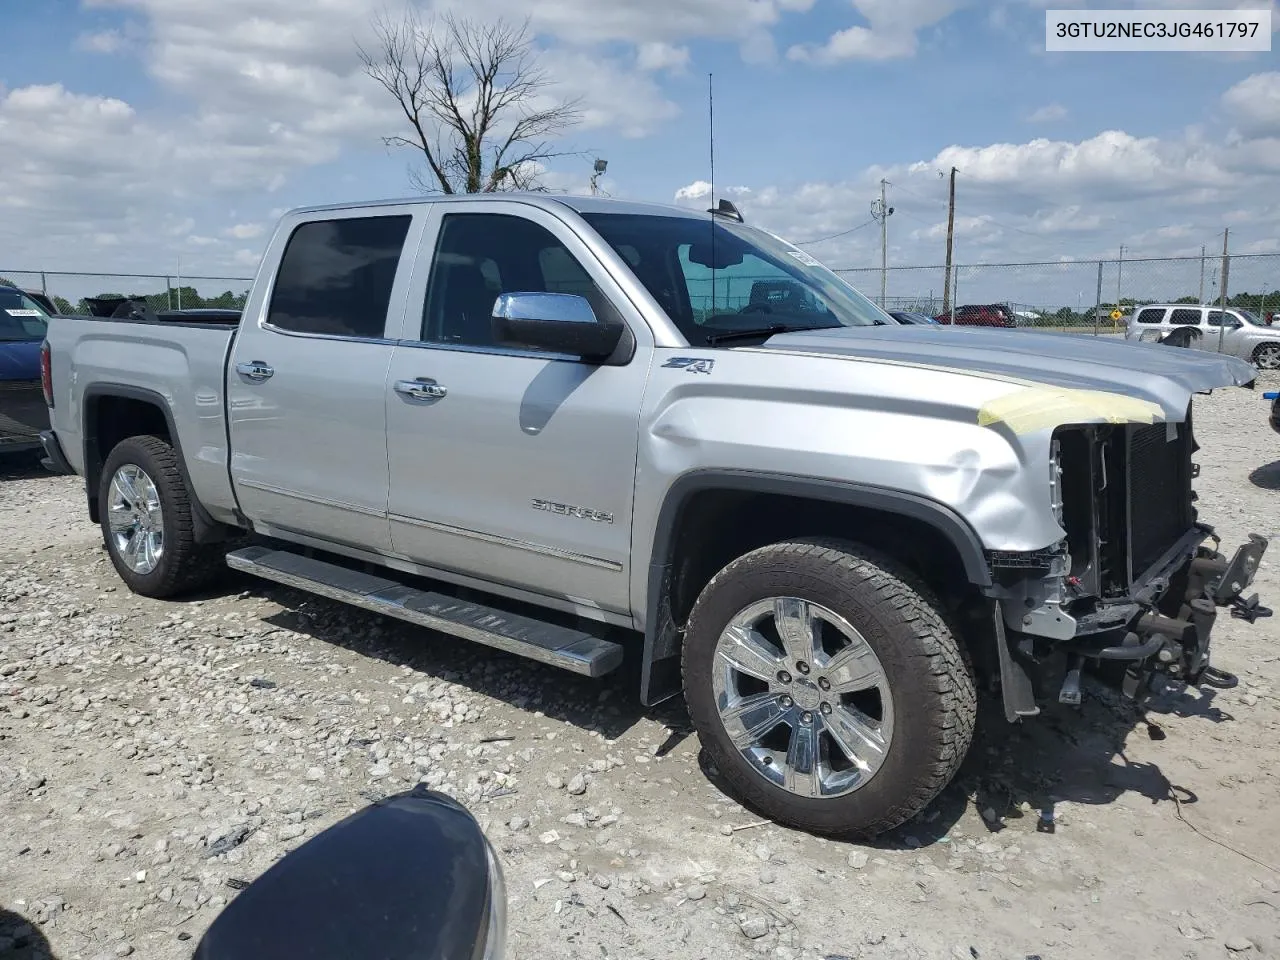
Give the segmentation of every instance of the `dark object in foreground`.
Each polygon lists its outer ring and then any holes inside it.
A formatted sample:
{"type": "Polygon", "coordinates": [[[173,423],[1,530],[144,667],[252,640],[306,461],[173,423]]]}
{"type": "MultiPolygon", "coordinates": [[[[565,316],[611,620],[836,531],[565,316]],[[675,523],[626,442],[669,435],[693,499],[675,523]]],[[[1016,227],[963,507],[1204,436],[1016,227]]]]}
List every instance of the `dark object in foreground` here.
{"type": "Polygon", "coordinates": [[[503,956],[505,896],[501,870],[479,826],[468,810],[450,797],[421,787],[374,802],[292,851],[251,884],[215,919],[196,949],[194,960],[340,960],[498,960],[503,956]]]}

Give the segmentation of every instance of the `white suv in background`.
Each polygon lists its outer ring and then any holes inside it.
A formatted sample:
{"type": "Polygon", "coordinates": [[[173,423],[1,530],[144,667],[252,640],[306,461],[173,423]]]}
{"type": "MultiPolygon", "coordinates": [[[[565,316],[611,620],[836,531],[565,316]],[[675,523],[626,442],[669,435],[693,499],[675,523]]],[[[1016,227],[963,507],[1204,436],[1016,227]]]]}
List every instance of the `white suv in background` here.
{"type": "Polygon", "coordinates": [[[1178,304],[1150,304],[1137,308],[1126,320],[1126,339],[1145,342],[1162,342],[1209,351],[1226,353],[1252,362],[1261,369],[1280,369],[1280,329],[1267,326],[1254,314],[1246,310],[1231,308],[1224,310],[1214,305],[1178,304]]]}

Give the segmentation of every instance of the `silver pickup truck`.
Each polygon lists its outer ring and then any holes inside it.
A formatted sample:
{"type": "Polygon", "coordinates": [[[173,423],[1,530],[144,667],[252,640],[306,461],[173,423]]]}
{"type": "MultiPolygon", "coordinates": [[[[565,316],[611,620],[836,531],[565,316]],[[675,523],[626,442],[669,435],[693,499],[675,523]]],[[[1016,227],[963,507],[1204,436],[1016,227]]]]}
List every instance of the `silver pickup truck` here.
{"type": "Polygon", "coordinates": [[[1192,395],[1254,380],[1254,369],[1232,357],[1030,332],[900,325],[802,250],[747,224],[729,204],[707,213],[625,202],[535,195],[428,199],[295,210],[278,224],[240,320],[53,318],[45,347],[50,459],[85,477],[89,508],[119,574],[136,593],[163,598],[205,584],[222,565],[593,677],[636,658],[647,705],[683,693],[706,752],[742,799],[781,822],[836,836],[874,836],[917,814],[950,780],[970,745],[979,688],[999,691],[1009,721],[1036,715],[1044,701],[1078,702],[1081,667],[1111,661],[1138,699],[1162,683],[1231,684],[1233,677],[1208,665],[1210,633],[1219,607],[1251,618],[1266,610],[1244,596],[1267,542],[1256,536],[1227,558],[1193,506],[1192,395]]]}

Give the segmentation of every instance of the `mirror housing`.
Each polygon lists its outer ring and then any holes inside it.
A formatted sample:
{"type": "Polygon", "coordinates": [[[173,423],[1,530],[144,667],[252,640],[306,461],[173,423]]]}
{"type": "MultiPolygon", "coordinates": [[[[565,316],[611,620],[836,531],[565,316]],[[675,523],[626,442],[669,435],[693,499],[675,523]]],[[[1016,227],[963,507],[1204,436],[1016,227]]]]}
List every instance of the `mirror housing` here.
{"type": "Polygon", "coordinates": [[[211,924],[196,949],[192,960],[349,960],[366,957],[395,960],[500,960],[504,953],[506,896],[501,867],[472,813],[452,798],[421,786],[372,803],[288,853],[239,894],[211,924]]]}
{"type": "Polygon", "coordinates": [[[585,297],[571,294],[539,292],[516,292],[501,294],[495,302],[492,315],[494,339],[498,344],[518,348],[529,348],[577,356],[588,362],[603,363],[613,355],[622,339],[625,327],[621,321],[613,318],[600,320],[585,297]]]}

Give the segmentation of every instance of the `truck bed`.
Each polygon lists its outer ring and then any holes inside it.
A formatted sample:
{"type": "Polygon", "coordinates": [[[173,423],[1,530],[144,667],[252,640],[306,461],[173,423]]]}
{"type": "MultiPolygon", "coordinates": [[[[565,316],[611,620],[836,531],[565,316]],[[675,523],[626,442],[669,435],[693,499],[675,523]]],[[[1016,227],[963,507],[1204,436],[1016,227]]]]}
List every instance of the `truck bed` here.
{"type": "Polygon", "coordinates": [[[181,443],[194,494],[215,519],[232,519],[234,500],[227,470],[227,434],[225,416],[225,368],[237,330],[222,318],[184,317],[180,320],[121,319],[96,317],[60,317],[50,324],[48,340],[52,349],[54,383],[70,384],[70,403],[59,401],[52,412],[53,422],[69,462],[80,473],[84,467],[84,439],[80,413],[94,398],[85,395],[85,384],[91,384],[90,391],[111,386],[116,394],[135,392],[138,399],[161,397],[174,418],[170,430],[181,443]]]}

